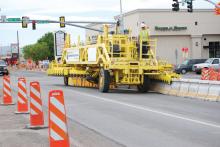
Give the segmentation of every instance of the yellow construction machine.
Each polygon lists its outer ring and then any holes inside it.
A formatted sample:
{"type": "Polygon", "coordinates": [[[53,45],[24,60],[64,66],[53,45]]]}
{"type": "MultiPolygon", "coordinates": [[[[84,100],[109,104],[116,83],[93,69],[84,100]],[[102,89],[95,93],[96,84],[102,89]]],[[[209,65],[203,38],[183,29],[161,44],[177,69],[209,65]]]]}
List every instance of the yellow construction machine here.
{"type": "Polygon", "coordinates": [[[70,37],[67,37],[67,41],[63,50],[62,57],[60,61],[53,61],[50,65],[47,74],[51,76],[60,76],[64,77],[64,85],[70,85],[80,87],[97,87],[102,92],[108,92],[112,88],[116,88],[121,85],[137,86],[137,89],[141,92],[147,92],[151,83],[151,80],[161,80],[159,81],[170,83],[172,79],[178,77],[173,71],[173,67],[165,61],[161,61],[156,59],[156,40],[149,40],[147,45],[149,50],[146,55],[142,54],[142,41],[139,42],[129,34],[110,34],[107,24],[103,28],[104,31],[102,35],[99,35],[95,43],[93,43],[88,39],[84,45],[80,44],[80,38],[76,46],[70,46],[70,37]]]}

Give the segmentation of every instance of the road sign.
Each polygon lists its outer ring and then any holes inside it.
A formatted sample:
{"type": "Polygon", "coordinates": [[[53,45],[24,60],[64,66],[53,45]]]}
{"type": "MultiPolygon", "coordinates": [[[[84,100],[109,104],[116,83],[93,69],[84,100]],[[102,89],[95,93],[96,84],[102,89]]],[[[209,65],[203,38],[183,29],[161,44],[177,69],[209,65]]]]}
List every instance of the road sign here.
{"type": "Polygon", "coordinates": [[[7,21],[10,22],[17,22],[21,21],[21,18],[7,18],[7,21]]]}
{"type": "Polygon", "coordinates": [[[50,22],[46,20],[45,20],[41,20],[36,22],[39,24],[46,24],[50,22]]]}

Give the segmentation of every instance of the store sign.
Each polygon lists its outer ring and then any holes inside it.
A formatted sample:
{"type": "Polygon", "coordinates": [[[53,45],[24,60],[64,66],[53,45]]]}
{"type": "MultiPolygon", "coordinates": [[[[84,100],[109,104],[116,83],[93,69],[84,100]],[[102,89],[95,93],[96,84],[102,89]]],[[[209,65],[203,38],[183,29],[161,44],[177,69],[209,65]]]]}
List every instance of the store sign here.
{"type": "Polygon", "coordinates": [[[80,54],[79,49],[69,49],[68,48],[67,53],[66,59],[67,63],[70,62],[78,62],[80,59],[79,54],[79,52],[80,54]]]}
{"type": "Polygon", "coordinates": [[[165,27],[155,26],[155,30],[158,31],[180,31],[187,30],[187,27],[173,26],[169,27],[165,27]]]}

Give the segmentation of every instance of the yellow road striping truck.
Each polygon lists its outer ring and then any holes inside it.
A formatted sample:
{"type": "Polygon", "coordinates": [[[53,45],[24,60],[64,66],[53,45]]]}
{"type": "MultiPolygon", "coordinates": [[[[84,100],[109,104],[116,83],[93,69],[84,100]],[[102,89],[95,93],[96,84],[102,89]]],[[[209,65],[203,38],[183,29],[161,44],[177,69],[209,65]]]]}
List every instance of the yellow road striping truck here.
{"type": "Polygon", "coordinates": [[[169,83],[172,81],[172,78],[176,78],[179,76],[173,72],[173,67],[165,61],[161,61],[156,59],[156,40],[149,40],[147,45],[148,51],[145,55],[142,52],[142,41],[140,41],[138,46],[137,44],[138,42],[128,34],[109,34],[108,26],[104,24],[104,30],[103,34],[98,36],[96,43],[93,43],[89,40],[86,41],[86,45],[81,45],[79,40],[77,45],[71,48],[70,41],[70,37],[67,37],[67,41],[63,50],[62,57],[60,61],[53,61],[50,65],[47,74],[51,76],[60,76],[64,77],[64,84],[69,85],[81,87],[97,87],[102,92],[108,92],[110,88],[116,87],[120,85],[135,85],[140,92],[147,92],[151,83],[152,79],[158,80],[169,83]]]}

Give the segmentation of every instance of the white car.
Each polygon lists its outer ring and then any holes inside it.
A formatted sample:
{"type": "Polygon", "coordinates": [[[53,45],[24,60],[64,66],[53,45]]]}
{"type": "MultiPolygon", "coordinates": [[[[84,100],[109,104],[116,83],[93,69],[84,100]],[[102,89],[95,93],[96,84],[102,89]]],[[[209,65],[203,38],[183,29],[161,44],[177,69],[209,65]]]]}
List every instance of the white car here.
{"type": "Polygon", "coordinates": [[[49,60],[43,60],[42,63],[43,68],[48,68],[49,66],[49,62],[50,64],[49,60]]]}
{"type": "Polygon", "coordinates": [[[197,74],[201,73],[202,69],[205,68],[214,68],[215,70],[219,70],[220,68],[220,58],[210,58],[206,60],[205,63],[195,64],[193,67],[193,72],[194,70],[197,74]]]}

